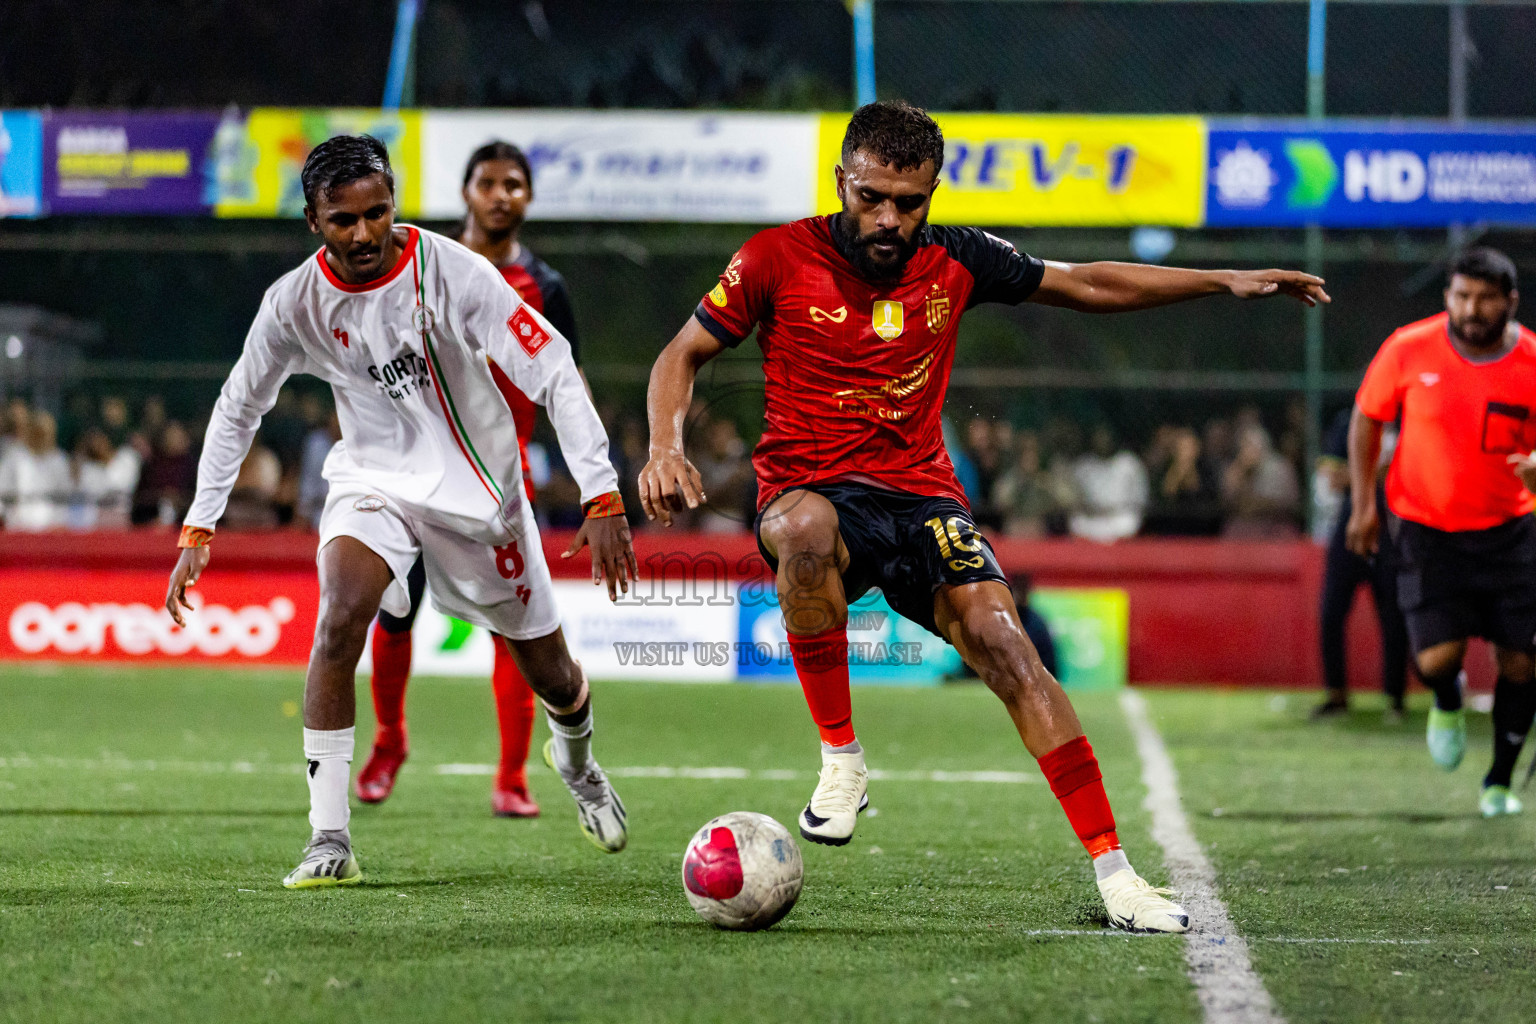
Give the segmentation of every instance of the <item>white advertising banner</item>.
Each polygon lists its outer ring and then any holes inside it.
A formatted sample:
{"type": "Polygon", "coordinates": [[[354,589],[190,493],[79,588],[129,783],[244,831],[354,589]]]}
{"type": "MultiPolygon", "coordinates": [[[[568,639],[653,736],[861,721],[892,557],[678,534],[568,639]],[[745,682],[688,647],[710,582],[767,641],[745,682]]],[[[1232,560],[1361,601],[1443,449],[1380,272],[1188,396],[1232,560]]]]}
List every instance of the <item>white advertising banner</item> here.
{"type": "MultiPolygon", "coordinates": [[[[703,602],[685,607],[659,603],[666,596],[647,592],[648,602],[609,603],[605,589],[585,582],[556,581],[553,585],[569,649],[591,678],[711,682],[732,681],[736,676],[734,660],[721,656],[722,642],[736,636],[738,613],[734,602],[715,604],[703,602]]],[[[490,676],[493,654],[492,639],[486,631],[449,618],[432,608],[429,597],[418,617],[413,632],[413,674],[445,676],[490,676]]],[[[366,650],[357,671],[365,676],[371,669],[371,658],[366,650]]]]}
{"type": "Polygon", "coordinates": [[[530,210],[531,219],[778,223],[809,216],[814,212],[818,116],[797,114],[484,110],[427,110],[422,117],[422,216],[429,218],[453,218],[463,215],[462,185],[466,161],[476,148],[494,139],[515,143],[528,154],[534,175],[535,199],[530,210]]]}

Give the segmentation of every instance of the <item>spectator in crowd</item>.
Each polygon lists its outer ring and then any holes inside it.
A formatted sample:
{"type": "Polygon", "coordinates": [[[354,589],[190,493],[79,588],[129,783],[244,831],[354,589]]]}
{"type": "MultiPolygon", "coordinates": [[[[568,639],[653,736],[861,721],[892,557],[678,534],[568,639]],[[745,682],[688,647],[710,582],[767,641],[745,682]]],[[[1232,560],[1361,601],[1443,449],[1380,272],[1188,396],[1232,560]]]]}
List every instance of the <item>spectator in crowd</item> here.
{"type": "Polygon", "coordinates": [[[41,531],[63,525],[64,512],[72,484],[68,459],[57,443],[57,429],[53,415],[42,411],[31,411],[27,414],[20,443],[13,443],[0,458],[0,512],[7,530],[41,531]]]}
{"type": "Polygon", "coordinates": [[[150,440],[159,438],[169,422],[164,401],[159,395],[150,395],[144,402],[141,411],[137,430],[150,440]]]}
{"type": "Polygon", "coordinates": [[[0,417],[0,457],[12,448],[25,445],[25,439],[31,412],[27,402],[20,398],[12,398],[7,403],[0,417]]]}
{"type": "Polygon", "coordinates": [[[732,420],[725,418],[711,419],[704,430],[702,447],[697,448],[693,461],[700,475],[704,494],[708,496],[708,503],[693,512],[690,525],[695,529],[713,533],[737,532],[748,528],[754,511],[755,478],[745,444],[732,420]]]}
{"type": "Polygon", "coordinates": [[[108,395],[102,399],[100,405],[100,425],[114,449],[119,448],[127,443],[133,431],[129,419],[128,403],[121,397],[108,395]]]}
{"type": "Polygon", "coordinates": [[[328,484],[323,475],[324,463],[334,445],[341,437],[338,417],[333,409],[322,424],[313,428],[305,438],[299,474],[296,516],[298,523],[311,529],[316,528],[328,494],[328,484]]]}
{"type": "Polygon", "coordinates": [[[999,476],[992,489],[991,504],[1002,522],[1004,532],[1012,536],[1036,538],[1060,531],[1058,524],[1064,509],[1070,505],[1072,496],[1070,492],[1063,499],[1056,480],[1044,469],[1039,435],[1033,431],[1023,431],[1017,437],[1017,452],[1011,466],[999,476]]]}
{"type": "Polygon", "coordinates": [[[1213,417],[1207,421],[1203,429],[1201,461],[1203,474],[1218,484],[1225,479],[1226,469],[1236,454],[1235,435],[1232,420],[1220,417],[1213,417]]]}
{"type": "MultiPolygon", "coordinates": [[[[1382,544],[1369,560],[1348,550],[1345,531],[1353,507],[1349,480],[1347,439],[1353,407],[1341,410],[1324,436],[1318,474],[1342,490],[1341,498],[1326,526],[1328,533],[1320,616],[1320,635],[1325,691],[1324,701],[1313,710],[1313,718],[1329,717],[1349,710],[1345,627],[1360,584],[1369,583],[1378,622],[1381,642],[1381,687],[1389,702],[1386,717],[1390,724],[1402,720],[1408,669],[1409,639],[1405,617],[1398,602],[1398,572],[1391,544],[1382,544]]],[[[1396,427],[1388,427],[1383,434],[1376,481],[1378,507],[1385,508],[1385,480],[1396,445],[1396,427]]]]}
{"type": "Polygon", "coordinates": [[[982,493],[980,479],[976,467],[954,425],[946,415],[941,420],[942,437],[946,452],[949,456],[958,482],[973,510],[977,507],[984,507],[986,495],[982,493]]]}
{"type": "Polygon", "coordinates": [[[1069,519],[1069,530],[1075,536],[1103,542],[1109,542],[1133,536],[1140,530],[1143,514],[1148,501],[1148,479],[1140,459],[1131,451],[1119,447],[1113,432],[1107,424],[1100,424],[1092,432],[1089,452],[1078,459],[1073,466],[1073,476],[1080,502],[1069,519]]]}
{"type": "Polygon", "coordinates": [[[264,436],[259,432],[242,463],[231,491],[226,510],[220,525],[232,530],[267,530],[275,528],[279,523],[277,500],[284,476],[282,464],[271,448],[266,445],[264,436]]]}
{"type": "Polygon", "coordinates": [[[190,504],[196,481],[196,459],[190,435],[179,421],[167,420],[152,445],[151,452],[144,465],[133,501],[132,520],[135,525],[155,523],[168,527],[180,522],[190,504]]]}
{"type": "Polygon", "coordinates": [[[973,416],[966,426],[965,449],[975,473],[976,489],[973,496],[968,490],[967,495],[974,498],[971,502],[973,516],[980,525],[997,527],[999,517],[991,505],[990,498],[996,480],[1005,469],[1005,450],[999,446],[1001,432],[992,421],[982,416],[973,416]]]}
{"type": "Polygon", "coordinates": [[[1250,419],[1246,422],[1240,419],[1237,453],[1225,471],[1222,483],[1223,500],[1228,511],[1228,517],[1222,532],[1225,537],[1245,539],[1283,539],[1299,536],[1298,521],[1300,506],[1299,486],[1295,467],[1275,450],[1268,433],[1262,425],[1250,419]]]}
{"type": "Polygon", "coordinates": [[[83,432],[75,450],[74,485],[68,523],[73,529],[123,529],[129,525],[132,497],[137,486],[142,462],[139,452],[127,442],[115,445],[104,427],[92,426],[83,432]]]}
{"type": "Polygon", "coordinates": [[[604,421],[618,424],[610,443],[611,457],[618,473],[620,489],[632,528],[661,528],[643,515],[638,488],[638,475],[648,459],[648,438],[646,424],[640,417],[632,414],[626,414],[604,421]]]}
{"type": "Polygon", "coordinates": [[[1208,536],[1216,534],[1221,529],[1222,513],[1219,489],[1209,470],[1209,464],[1203,459],[1201,440],[1192,429],[1168,426],[1161,431],[1162,447],[1156,451],[1150,504],[1145,526],[1145,532],[1160,535],[1191,536],[1208,536]]]}

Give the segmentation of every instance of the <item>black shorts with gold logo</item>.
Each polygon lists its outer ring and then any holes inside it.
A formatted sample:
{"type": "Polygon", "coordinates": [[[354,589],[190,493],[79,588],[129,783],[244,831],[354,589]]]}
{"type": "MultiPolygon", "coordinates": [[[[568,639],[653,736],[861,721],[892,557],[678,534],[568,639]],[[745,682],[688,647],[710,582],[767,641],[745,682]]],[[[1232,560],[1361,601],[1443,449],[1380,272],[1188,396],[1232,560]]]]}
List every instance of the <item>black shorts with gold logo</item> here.
{"type": "Polygon", "coordinates": [[[811,491],[830,500],[839,517],[839,530],[851,558],[842,578],[847,601],[851,604],[870,589],[878,587],[894,611],[938,635],[934,614],[934,596],[939,587],[987,581],[1007,582],[989,542],[977,532],[969,510],[954,498],[913,495],[852,483],[817,484],[788,490],[758,516],[755,527],[760,553],[776,572],[779,564],[763,546],[761,538],[765,514],[782,514],[793,504],[796,494],[811,491]]]}

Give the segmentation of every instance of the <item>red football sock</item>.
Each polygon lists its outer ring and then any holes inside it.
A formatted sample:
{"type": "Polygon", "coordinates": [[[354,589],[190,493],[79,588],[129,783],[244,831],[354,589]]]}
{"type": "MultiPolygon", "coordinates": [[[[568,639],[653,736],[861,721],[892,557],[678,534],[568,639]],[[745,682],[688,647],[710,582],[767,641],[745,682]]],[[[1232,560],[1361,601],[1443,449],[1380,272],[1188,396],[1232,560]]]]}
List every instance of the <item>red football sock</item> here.
{"type": "Polygon", "coordinates": [[[845,623],[820,633],[809,635],[789,634],[788,639],[796,671],[813,718],[819,728],[822,741],[831,746],[843,746],[855,741],[855,735],[851,722],[851,698],[849,684],[848,643],[845,623]]]}
{"type": "Polygon", "coordinates": [[[1038,763],[1065,812],[1074,831],[1092,858],[1120,848],[1113,814],[1103,785],[1101,771],[1086,736],[1080,736],[1050,751],[1039,759],[1038,763]]]}
{"type": "Polygon", "coordinates": [[[499,637],[495,644],[495,657],[492,681],[496,704],[501,744],[501,755],[496,784],[498,789],[526,789],[526,768],[535,716],[535,695],[519,671],[513,658],[499,637]]]}
{"type": "Polygon", "coordinates": [[[371,689],[378,726],[375,743],[379,747],[403,750],[406,745],[406,730],[404,714],[405,691],[408,682],[412,657],[412,638],[409,630],[392,634],[375,622],[371,644],[373,667],[371,678],[371,689]]]}

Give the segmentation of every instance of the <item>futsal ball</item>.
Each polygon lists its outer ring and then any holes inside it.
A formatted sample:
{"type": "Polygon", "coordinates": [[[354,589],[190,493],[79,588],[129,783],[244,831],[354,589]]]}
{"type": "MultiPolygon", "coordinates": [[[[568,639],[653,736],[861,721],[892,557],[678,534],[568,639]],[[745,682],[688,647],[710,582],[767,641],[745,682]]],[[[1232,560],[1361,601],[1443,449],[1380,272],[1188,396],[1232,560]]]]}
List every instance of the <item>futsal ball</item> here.
{"type": "Polygon", "coordinates": [[[691,839],[684,854],[682,870],[685,895],[701,918],[724,929],[748,931],[768,928],[783,918],[795,904],[802,889],[803,869],[800,852],[790,832],[776,820],[761,813],[739,811],[719,816],[706,823],[691,839]]]}

